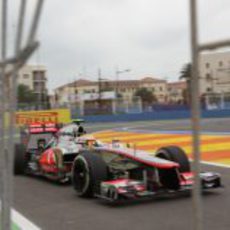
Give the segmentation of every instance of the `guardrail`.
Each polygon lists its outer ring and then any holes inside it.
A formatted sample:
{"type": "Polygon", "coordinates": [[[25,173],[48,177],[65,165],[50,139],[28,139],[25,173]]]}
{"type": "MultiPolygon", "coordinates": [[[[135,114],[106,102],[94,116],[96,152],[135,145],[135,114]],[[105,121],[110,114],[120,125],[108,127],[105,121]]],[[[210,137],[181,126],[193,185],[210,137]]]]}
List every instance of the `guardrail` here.
{"type": "MultiPolygon", "coordinates": [[[[119,122],[134,121],[155,120],[162,120],[183,119],[190,119],[192,113],[188,110],[179,111],[177,110],[172,110],[170,111],[160,111],[146,112],[134,114],[127,114],[107,115],[91,115],[80,117],[81,118],[85,119],[87,123],[92,122],[119,122]]],[[[202,118],[215,118],[230,117],[230,110],[209,110],[211,111],[206,110],[202,110],[202,118]]],[[[73,119],[77,117],[72,117],[73,119]]]]}

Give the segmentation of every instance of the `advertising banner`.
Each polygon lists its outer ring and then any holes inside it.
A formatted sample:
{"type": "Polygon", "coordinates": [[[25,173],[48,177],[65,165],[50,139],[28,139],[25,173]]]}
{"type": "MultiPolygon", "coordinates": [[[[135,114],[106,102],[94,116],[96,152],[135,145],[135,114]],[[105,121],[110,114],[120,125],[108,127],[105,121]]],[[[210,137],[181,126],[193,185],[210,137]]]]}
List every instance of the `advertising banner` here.
{"type": "Polygon", "coordinates": [[[70,112],[69,109],[55,109],[51,110],[47,110],[31,111],[25,111],[17,112],[16,115],[16,125],[19,126],[31,123],[50,123],[48,122],[57,123],[69,123],[71,120],[70,112]]]}

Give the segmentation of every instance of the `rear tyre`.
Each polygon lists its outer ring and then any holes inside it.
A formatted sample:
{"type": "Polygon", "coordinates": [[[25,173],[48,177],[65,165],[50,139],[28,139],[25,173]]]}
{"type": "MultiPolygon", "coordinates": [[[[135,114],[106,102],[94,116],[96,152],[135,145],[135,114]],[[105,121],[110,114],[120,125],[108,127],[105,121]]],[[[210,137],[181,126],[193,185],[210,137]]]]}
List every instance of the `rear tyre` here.
{"type": "Polygon", "coordinates": [[[101,181],[104,181],[108,179],[108,173],[106,164],[100,156],[92,152],[88,151],[84,151],[84,152],[78,155],[75,159],[73,163],[72,174],[72,183],[74,188],[79,196],[84,197],[93,197],[95,193],[100,193],[100,185],[101,181]]]}
{"type": "Polygon", "coordinates": [[[24,146],[25,145],[19,144],[15,144],[15,148],[14,165],[14,174],[17,175],[24,174],[26,166],[26,150],[24,146]]]}
{"type": "Polygon", "coordinates": [[[168,160],[178,163],[180,167],[179,167],[178,171],[182,173],[185,172],[189,172],[191,171],[190,166],[190,164],[187,156],[184,151],[180,148],[176,146],[166,146],[168,147],[164,147],[158,150],[156,154],[157,157],[168,160]]]}

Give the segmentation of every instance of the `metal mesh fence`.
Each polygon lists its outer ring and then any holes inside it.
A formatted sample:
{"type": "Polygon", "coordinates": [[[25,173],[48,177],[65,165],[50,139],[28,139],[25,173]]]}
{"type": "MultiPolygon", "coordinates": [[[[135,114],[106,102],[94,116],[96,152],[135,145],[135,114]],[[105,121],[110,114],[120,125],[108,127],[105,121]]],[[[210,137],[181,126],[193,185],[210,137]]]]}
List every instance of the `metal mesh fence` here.
{"type": "MultiPolygon", "coordinates": [[[[56,103],[51,105],[43,104],[43,108],[48,108],[46,109],[53,108],[69,108],[73,117],[76,117],[80,115],[95,115],[110,114],[114,114],[135,113],[139,113],[143,111],[142,108],[142,103],[140,97],[135,97],[131,99],[123,98],[122,98],[106,100],[96,100],[80,101],[73,103],[69,102],[61,103],[56,103]]],[[[25,109],[26,108],[38,108],[34,105],[23,105],[25,109]]]]}

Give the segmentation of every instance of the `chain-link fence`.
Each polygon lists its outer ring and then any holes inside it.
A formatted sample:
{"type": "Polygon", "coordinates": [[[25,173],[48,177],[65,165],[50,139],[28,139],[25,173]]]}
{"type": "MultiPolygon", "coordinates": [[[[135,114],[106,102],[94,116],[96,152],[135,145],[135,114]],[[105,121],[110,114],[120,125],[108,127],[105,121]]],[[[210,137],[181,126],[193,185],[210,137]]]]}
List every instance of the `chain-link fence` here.
{"type": "Polygon", "coordinates": [[[24,111],[39,110],[44,110],[51,109],[50,103],[48,102],[44,102],[46,103],[18,103],[17,106],[17,110],[20,111],[24,111]]]}
{"type": "MultiPolygon", "coordinates": [[[[142,107],[142,103],[140,97],[135,97],[130,99],[126,98],[108,99],[93,100],[89,100],[74,102],[57,103],[52,104],[48,107],[46,108],[69,108],[73,117],[81,116],[86,115],[95,115],[110,114],[114,114],[135,113],[139,113],[143,111],[142,107]]],[[[33,108],[33,106],[31,107],[28,105],[29,108],[33,108]]],[[[47,105],[42,105],[45,106],[47,105]]]]}
{"type": "Polygon", "coordinates": [[[138,113],[142,112],[142,102],[140,97],[133,97],[132,99],[128,99],[122,98],[115,99],[115,109],[114,113],[118,114],[123,113],[138,113]]]}

